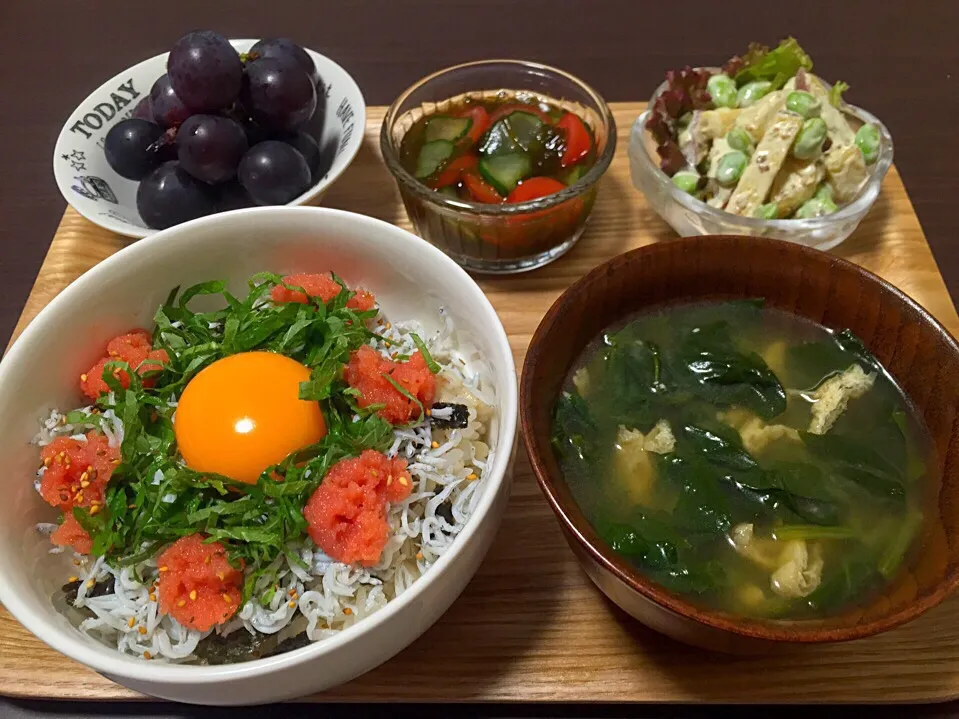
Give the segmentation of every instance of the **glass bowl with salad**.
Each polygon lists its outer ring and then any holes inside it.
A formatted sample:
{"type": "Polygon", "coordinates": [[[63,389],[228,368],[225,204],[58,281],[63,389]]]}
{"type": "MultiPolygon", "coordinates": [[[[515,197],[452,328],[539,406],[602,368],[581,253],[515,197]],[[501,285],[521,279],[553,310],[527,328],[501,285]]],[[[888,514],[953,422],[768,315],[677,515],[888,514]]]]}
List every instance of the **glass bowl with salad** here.
{"type": "Polygon", "coordinates": [[[381,149],[416,231],[470,271],[498,274],[516,273],[541,267],[567,252],[583,233],[595,199],[598,181],[611,162],[616,140],[615,122],[606,103],[591,87],[561,70],[526,61],[490,60],[459,65],[428,76],[401,94],[387,112],[381,132],[381,149]]]}
{"type": "Polygon", "coordinates": [[[733,57],[720,68],[690,68],[668,72],[666,81],[656,90],[647,110],[635,121],[630,134],[629,155],[633,184],[644,193],[655,210],[681,235],[722,234],[763,235],[826,250],[836,246],[852,233],[874,203],[893,158],[893,140],[884,125],[873,115],[842,100],[846,82],[827,83],[812,73],[813,62],[792,37],[772,49],[754,43],[743,57],[733,57]]]}

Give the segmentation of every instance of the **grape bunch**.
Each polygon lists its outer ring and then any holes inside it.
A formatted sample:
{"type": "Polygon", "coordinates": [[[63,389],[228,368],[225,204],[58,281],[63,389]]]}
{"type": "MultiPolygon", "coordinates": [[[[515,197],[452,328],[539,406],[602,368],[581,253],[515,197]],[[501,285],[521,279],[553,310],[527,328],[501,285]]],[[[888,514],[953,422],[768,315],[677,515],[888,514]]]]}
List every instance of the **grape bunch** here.
{"type": "Polygon", "coordinates": [[[106,135],[104,149],[108,163],[121,176],[139,182],[136,205],[143,220],[150,228],[161,229],[212,213],[256,205],[286,204],[310,188],[315,181],[322,154],[314,137],[323,112],[317,113],[318,97],[323,98],[323,85],[311,56],[301,47],[286,38],[260,40],[241,56],[223,36],[206,30],[191,32],[177,40],[169,54],[166,73],[155,82],[149,94],[134,109],[131,117],[114,125],[106,135]]]}

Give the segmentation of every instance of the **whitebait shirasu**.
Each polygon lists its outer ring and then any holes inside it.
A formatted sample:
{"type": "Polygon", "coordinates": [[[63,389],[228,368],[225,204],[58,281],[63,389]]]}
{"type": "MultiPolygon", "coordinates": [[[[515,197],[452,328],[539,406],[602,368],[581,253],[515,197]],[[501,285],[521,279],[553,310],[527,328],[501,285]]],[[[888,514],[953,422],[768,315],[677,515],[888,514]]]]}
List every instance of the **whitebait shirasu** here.
{"type": "MultiPolygon", "coordinates": [[[[441,368],[437,400],[468,406],[468,426],[460,429],[432,429],[427,418],[418,426],[396,429],[387,456],[405,458],[414,484],[409,498],[388,507],[389,538],[377,565],[368,569],[334,562],[305,537],[289,547],[289,555],[277,558],[268,579],[257,584],[253,596],[230,621],[214,630],[222,637],[237,631],[283,636],[283,631],[305,631],[311,641],[324,639],[372,614],[408,589],[451,545],[467,523],[482,495],[494,451],[488,442],[496,435],[495,400],[491,369],[478,350],[458,333],[447,310],[440,309],[441,330],[426,334],[419,322],[379,323],[372,346],[384,355],[412,355],[417,349],[411,334],[420,336],[441,368]]],[[[117,570],[102,560],[76,556],[82,571],[73,607],[87,613],[78,628],[129,655],[171,662],[198,661],[194,653],[200,641],[213,632],[192,631],[159,612],[156,558],[117,570]],[[113,590],[89,596],[93,587],[110,582],[113,590]]],[[[90,406],[69,413],[74,422],[55,410],[45,419],[35,441],[41,447],[57,436],[79,436],[93,427],[102,430],[113,447],[123,442],[123,425],[112,411],[98,413],[90,406]]],[[[437,408],[435,419],[447,419],[453,410],[437,408]]],[[[43,523],[36,530],[49,535],[57,526],[43,523]]],[[[163,480],[161,475],[151,478],[155,484],[163,480]]]]}

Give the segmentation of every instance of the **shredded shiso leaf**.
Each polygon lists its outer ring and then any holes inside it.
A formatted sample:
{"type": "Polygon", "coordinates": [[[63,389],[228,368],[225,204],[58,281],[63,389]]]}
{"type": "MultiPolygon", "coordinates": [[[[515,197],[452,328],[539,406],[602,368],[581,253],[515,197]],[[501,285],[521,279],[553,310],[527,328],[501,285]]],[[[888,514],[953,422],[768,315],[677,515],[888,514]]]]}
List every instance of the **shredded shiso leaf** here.
{"type": "Polygon", "coordinates": [[[246,603],[260,577],[277,557],[288,552],[290,541],[305,535],[307,526],[301,509],[333,463],[367,449],[386,451],[393,440],[393,426],[376,414],[378,406],[358,408],[355,392],[340,377],[350,354],[374,336],[366,325],[377,311],[356,311],[346,306],[353,295],[337,277],[344,290],[327,304],[313,297],[308,304],[273,304],[267,301],[272,288],[279,284],[301,292],[299,287],[285,284],[279,275],[264,272],[251,278],[249,294],[241,300],[228,292],[224,282],[212,281],[173,291],[155,315],[154,346],[168,351],[170,363],[151,375],[155,384],[147,389],[138,375],[121,362],[108,364],[103,377],[112,390],[95,403],[101,413],[111,409],[123,423],[122,462],[114,470],[106,496],[106,509],[92,516],[86,509],[74,509],[74,516],[93,538],[93,555],[105,555],[114,566],[132,566],[155,554],[164,544],[200,531],[225,544],[232,564],[248,567],[242,600],[246,603]],[[299,361],[312,370],[310,380],[300,385],[300,398],[322,401],[328,432],[318,443],[301,449],[264,472],[253,486],[223,476],[191,470],[178,458],[173,427],[176,399],[193,376],[215,361],[229,355],[254,350],[275,351],[299,361]],[[225,308],[200,313],[190,308],[191,301],[203,295],[221,295],[225,308]],[[130,386],[125,390],[110,373],[116,367],[129,370],[130,386]]]}
{"type": "Polygon", "coordinates": [[[439,364],[433,359],[425,342],[415,333],[411,333],[411,338],[423,357],[428,368],[432,374],[436,374],[440,372],[441,368],[439,364]]]}

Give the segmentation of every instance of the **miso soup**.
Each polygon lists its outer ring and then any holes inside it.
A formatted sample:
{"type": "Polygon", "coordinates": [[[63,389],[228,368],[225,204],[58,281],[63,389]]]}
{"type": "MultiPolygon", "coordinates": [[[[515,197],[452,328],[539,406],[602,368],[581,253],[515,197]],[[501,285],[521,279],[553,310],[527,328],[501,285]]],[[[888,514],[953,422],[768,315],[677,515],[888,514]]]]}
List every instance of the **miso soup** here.
{"type": "Polygon", "coordinates": [[[597,533],[642,573],[672,591],[704,606],[756,618],[815,618],[841,613],[876,596],[904,570],[919,538],[930,487],[926,469],[931,446],[920,418],[887,372],[850,331],[833,332],[804,319],[751,300],[674,307],[636,317],[606,332],[584,351],[569,376],[555,407],[553,440],[568,486],[597,533]]]}

